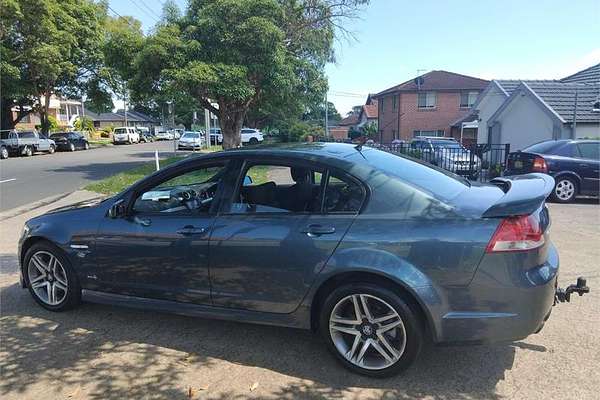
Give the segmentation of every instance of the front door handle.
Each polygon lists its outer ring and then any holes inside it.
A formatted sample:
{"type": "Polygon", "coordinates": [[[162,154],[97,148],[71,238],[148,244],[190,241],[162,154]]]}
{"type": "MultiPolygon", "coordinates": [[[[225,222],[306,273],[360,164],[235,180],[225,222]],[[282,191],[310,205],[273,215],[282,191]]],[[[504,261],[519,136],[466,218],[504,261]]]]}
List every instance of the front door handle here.
{"type": "Polygon", "coordinates": [[[324,234],[332,234],[336,232],[335,227],[331,226],[324,226],[317,224],[311,224],[301,230],[301,233],[304,233],[311,237],[320,236],[324,234]]]}
{"type": "Polygon", "coordinates": [[[201,228],[195,227],[191,225],[187,225],[177,230],[176,233],[186,236],[197,235],[201,235],[205,233],[206,233],[206,228],[201,228]]]}
{"type": "Polygon", "coordinates": [[[146,227],[151,225],[151,220],[147,218],[144,218],[136,216],[134,218],[134,222],[138,224],[146,227]]]}

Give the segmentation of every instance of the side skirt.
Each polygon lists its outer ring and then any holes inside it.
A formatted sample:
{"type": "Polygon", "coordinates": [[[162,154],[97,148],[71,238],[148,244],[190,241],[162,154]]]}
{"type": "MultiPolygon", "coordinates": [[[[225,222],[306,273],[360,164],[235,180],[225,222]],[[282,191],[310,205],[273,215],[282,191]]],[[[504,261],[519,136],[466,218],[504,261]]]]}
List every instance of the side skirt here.
{"type": "Polygon", "coordinates": [[[300,306],[294,313],[284,314],[268,313],[219,307],[204,305],[138,297],[83,289],[82,292],[82,300],[88,302],[149,310],[175,314],[193,317],[198,317],[210,319],[228,320],[247,323],[252,323],[304,329],[310,329],[310,311],[300,306]]]}

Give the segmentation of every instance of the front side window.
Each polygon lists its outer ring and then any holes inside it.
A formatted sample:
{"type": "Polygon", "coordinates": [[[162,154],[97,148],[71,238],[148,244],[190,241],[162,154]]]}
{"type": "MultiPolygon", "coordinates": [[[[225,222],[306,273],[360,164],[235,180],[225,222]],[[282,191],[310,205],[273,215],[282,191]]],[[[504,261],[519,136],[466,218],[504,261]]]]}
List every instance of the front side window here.
{"type": "Polygon", "coordinates": [[[323,170],[298,166],[267,164],[252,164],[246,168],[245,174],[233,202],[231,212],[236,213],[270,213],[274,212],[283,213],[320,212],[321,206],[321,191],[323,170]]]}
{"type": "Polygon", "coordinates": [[[422,92],[418,93],[418,108],[435,108],[436,106],[436,101],[437,99],[436,92],[422,92]]]}
{"type": "Polygon", "coordinates": [[[136,198],[133,208],[134,213],[188,214],[209,213],[219,185],[225,174],[226,164],[219,164],[194,169],[170,178],[144,191],[136,198]]]}
{"type": "Polygon", "coordinates": [[[471,108],[475,102],[478,96],[478,92],[474,91],[471,91],[467,92],[461,92],[460,103],[460,107],[463,108],[471,108]]]}

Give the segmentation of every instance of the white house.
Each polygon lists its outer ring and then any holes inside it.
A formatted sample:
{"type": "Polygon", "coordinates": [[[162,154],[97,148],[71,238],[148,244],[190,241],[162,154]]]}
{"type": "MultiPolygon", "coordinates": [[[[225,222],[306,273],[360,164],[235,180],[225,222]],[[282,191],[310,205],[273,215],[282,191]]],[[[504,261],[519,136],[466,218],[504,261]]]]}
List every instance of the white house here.
{"type": "Polygon", "coordinates": [[[600,137],[600,110],[598,106],[600,99],[600,64],[561,80],[493,80],[481,94],[473,107],[479,121],[477,135],[477,143],[510,143],[512,150],[518,150],[537,142],[550,139],[596,137],[600,137]]]}

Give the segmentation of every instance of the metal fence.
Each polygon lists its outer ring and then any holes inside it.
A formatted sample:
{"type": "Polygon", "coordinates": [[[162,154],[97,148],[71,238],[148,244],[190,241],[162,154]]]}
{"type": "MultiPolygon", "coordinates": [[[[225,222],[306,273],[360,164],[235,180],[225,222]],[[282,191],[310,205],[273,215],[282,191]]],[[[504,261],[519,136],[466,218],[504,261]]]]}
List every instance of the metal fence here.
{"type": "Polygon", "coordinates": [[[506,162],[510,149],[510,144],[489,144],[464,147],[456,145],[435,147],[426,142],[418,143],[399,142],[395,143],[383,144],[373,142],[365,145],[378,149],[415,158],[463,176],[473,180],[487,181],[501,175],[506,166],[506,162]]]}

